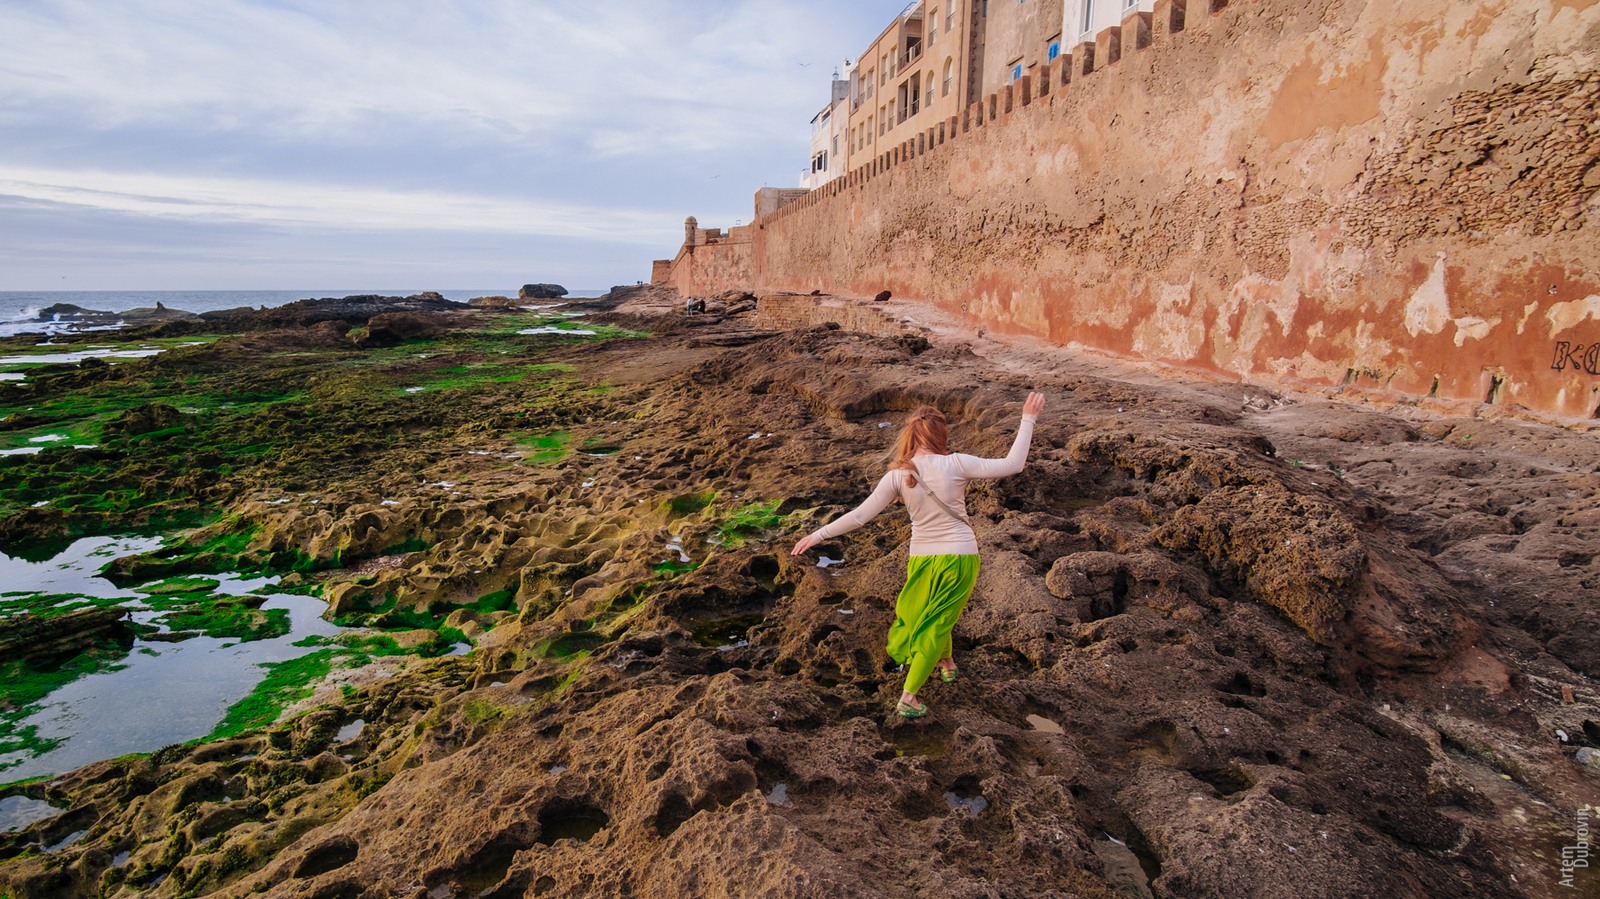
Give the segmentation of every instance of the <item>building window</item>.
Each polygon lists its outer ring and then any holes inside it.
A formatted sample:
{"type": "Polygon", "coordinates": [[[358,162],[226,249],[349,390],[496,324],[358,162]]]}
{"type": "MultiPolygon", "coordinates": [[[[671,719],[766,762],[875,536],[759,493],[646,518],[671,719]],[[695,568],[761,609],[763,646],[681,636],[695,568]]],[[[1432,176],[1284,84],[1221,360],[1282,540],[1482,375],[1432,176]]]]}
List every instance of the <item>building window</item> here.
{"type": "Polygon", "coordinates": [[[934,8],[929,15],[928,20],[930,24],[927,41],[928,45],[932,46],[935,42],[938,31],[938,9],[934,8]]]}
{"type": "Polygon", "coordinates": [[[944,73],[941,92],[941,96],[949,96],[952,87],[953,77],[953,59],[947,58],[944,67],[944,73]]]}
{"type": "Polygon", "coordinates": [[[1087,34],[1092,31],[1094,0],[1083,0],[1082,15],[1081,22],[1080,33],[1087,34]]]}
{"type": "Polygon", "coordinates": [[[1022,75],[1022,65],[1019,63],[1014,65],[1011,72],[1011,80],[1016,81],[1020,79],[1022,75]]]}
{"type": "Polygon", "coordinates": [[[833,136],[831,143],[832,151],[831,151],[834,156],[838,156],[838,148],[839,142],[837,136],[833,136]]]}
{"type": "Polygon", "coordinates": [[[951,31],[956,13],[956,7],[954,3],[947,9],[944,27],[945,32],[951,31]]]}
{"type": "Polygon", "coordinates": [[[1047,62],[1053,61],[1059,57],[1061,53],[1061,47],[1060,40],[1058,39],[1049,44],[1047,54],[1047,62]]]}
{"type": "Polygon", "coordinates": [[[1123,8],[1126,10],[1127,9],[1135,7],[1140,0],[1124,0],[1123,8]]]}

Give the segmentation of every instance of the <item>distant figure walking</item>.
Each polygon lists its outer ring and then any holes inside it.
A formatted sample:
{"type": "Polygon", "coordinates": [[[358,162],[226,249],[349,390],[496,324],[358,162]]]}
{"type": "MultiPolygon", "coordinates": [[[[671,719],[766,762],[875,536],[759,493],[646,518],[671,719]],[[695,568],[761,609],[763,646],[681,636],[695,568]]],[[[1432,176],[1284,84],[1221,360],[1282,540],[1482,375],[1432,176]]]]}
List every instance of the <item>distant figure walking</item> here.
{"type": "Polygon", "coordinates": [[[869,522],[897,497],[905,503],[913,522],[906,582],[896,603],[896,618],[888,633],[888,655],[906,668],[905,684],[895,712],[903,718],[921,718],[928,711],[916,695],[936,666],[944,682],[955,682],[959,671],[952,657],[951,632],[970,598],[979,570],[978,544],[965,512],[964,495],[968,480],[1004,477],[1024,470],[1034,425],[1046,402],[1043,394],[1031,392],[1025,403],[1017,435],[1005,459],[986,459],[948,452],[948,425],[942,412],[929,406],[919,407],[906,423],[895,443],[891,465],[870,496],[857,508],[800,540],[790,554],[801,555],[822,541],[838,537],[869,522]]]}

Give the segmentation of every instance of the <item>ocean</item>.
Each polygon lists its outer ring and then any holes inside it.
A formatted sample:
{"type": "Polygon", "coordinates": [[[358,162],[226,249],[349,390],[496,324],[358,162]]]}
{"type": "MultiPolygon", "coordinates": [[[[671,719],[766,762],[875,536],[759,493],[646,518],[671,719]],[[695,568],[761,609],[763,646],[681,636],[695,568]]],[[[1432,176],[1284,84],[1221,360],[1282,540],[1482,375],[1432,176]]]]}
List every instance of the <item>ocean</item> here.
{"type": "MultiPolygon", "coordinates": [[[[245,306],[272,308],[303,299],[372,294],[387,296],[406,296],[421,293],[423,289],[372,289],[368,290],[261,290],[239,291],[0,291],[0,337],[23,333],[70,333],[72,329],[36,321],[39,310],[58,304],[72,304],[91,311],[122,312],[138,308],[153,308],[159,303],[167,308],[199,313],[237,308],[245,306]]],[[[463,302],[475,297],[499,295],[515,296],[516,287],[501,288],[437,290],[447,299],[463,302]]],[[[606,293],[608,289],[572,289],[566,299],[593,298],[606,293]]]]}

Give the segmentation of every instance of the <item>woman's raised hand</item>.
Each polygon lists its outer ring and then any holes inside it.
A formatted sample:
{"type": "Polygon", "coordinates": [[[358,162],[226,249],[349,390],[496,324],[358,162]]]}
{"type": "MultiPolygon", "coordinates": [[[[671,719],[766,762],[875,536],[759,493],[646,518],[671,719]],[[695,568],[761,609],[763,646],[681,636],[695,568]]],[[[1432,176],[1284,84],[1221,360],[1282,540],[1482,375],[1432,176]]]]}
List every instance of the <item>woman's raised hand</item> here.
{"type": "Polygon", "coordinates": [[[804,537],[797,543],[791,552],[792,556],[803,554],[816,545],[820,541],[812,534],[804,537]]]}
{"type": "Polygon", "coordinates": [[[1037,416],[1041,413],[1045,406],[1045,398],[1043,394],[1035,391],[1030,393],[1024,405],[1023,411],[1023,415],[1028,415],[1037,416]]]}

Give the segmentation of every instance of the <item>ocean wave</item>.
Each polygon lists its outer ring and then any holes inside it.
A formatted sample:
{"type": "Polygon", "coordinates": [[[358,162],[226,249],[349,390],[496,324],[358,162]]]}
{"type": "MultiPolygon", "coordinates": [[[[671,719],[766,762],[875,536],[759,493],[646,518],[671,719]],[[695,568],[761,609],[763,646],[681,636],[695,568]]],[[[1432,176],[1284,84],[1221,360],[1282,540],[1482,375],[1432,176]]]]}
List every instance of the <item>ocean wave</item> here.
{"type": "Polygon", "coordinates": [[[4,319],[0,324],[13,324],[35,322],[43,307],[32,305],[25,307],[18,313],[12,317],[4,319]]]}

